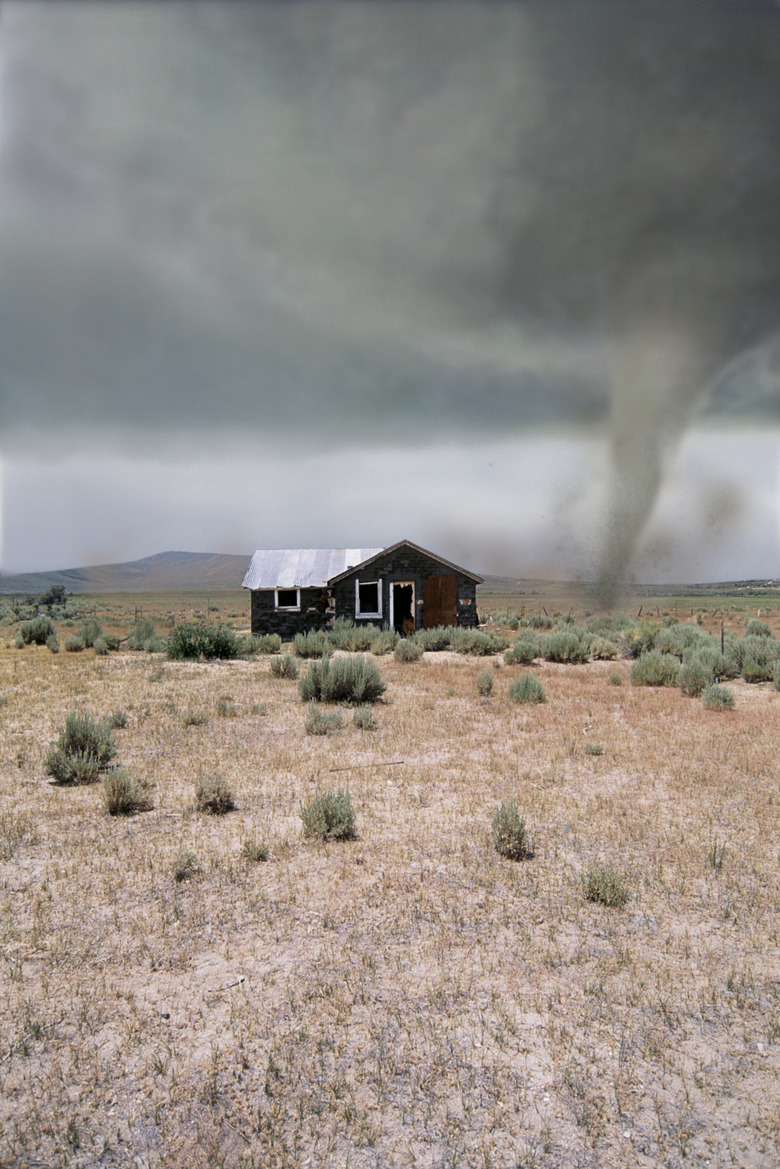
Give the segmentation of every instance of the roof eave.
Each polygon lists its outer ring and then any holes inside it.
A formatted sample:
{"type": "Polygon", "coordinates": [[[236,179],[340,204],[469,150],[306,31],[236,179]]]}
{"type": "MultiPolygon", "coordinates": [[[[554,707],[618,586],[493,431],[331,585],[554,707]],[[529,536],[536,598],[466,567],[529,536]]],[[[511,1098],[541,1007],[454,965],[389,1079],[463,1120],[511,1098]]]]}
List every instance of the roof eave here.
{"type": "Polygon", "coordinates": [[[461,566],[457,565],[426,549],[408,540],[402,540],[393,545],[384,549],[360,563],[328,579],[328,585],[336,583],[358,570],[365,568],[379,558],[395,551],[403,546],[407,546],[435,560],[472,580],[477,584],[484,584],[484,579],[461,566]]]}

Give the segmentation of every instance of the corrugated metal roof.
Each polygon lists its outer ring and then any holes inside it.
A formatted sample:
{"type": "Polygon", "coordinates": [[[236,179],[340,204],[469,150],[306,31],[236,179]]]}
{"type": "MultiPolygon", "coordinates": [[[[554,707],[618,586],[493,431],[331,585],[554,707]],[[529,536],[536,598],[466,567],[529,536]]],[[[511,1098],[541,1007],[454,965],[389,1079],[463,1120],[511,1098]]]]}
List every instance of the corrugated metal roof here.
{"type": "Polygon", "coordinates": [[[360,549],[268,549],[255,551],[241,586],[250,589],[321,587],[331,578],[382,552],[382,548],[360,549]]]}

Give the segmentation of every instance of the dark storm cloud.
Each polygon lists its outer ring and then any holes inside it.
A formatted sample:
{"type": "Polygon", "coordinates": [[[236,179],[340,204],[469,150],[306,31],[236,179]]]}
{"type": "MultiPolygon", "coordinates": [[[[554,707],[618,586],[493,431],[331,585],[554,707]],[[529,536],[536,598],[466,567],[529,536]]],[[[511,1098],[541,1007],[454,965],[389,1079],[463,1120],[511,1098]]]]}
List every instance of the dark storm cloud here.
{"type": "Polygon", "coordinates": [[[0,370],[5,436],[74,419],[103,426],[241,428],[357,439],[375,433],[421,436],[447,429],[593,420],[611,411],[615,480],[603,573],[617,576],[656,498],[666,447],[679,435],[718,370],[732,363],[709,403],[777,416],[773,347],[750,351],[780,324],[780,149],[780,11],[722,4],[502,3],[33,4],[5,3],[0,22],[0,266],[0,370]]]}
{"type": "MultiPolygon", "coordinates": [[[[410,39],[388,12],[333,9],[288,11],[281,6],[124,6],[8,4],[4,8],[0,254],[4,275],[0,320],[5,430],[82,418],[95,424],[149,427],[167,423],[204,426],[308,427],[354,437],[376,425],[406,434],[413,414],[418,436],[433,428],[550,419],[559,407],[579,420],[604,410],[602,389],[524,360],[512,335],[509,362],[480,336],[466,337],[466,351],[443,361],[430,338],[455,336],[448,300],[461,300],[481,258],[467,241],[477,211],[486,211],[501,144],[459,157],[467,126],[446,116],[453,82],[444,74],[476,28],[474,9],[465,8],[433,73],[420,46],[404,63],[410,39]],[[406,102],[423,99],[428,89],[435,97],[431,126],[404,134],[388,158],[387,135],[406,102]],[[379,63],[396,55],[378,79],[372,105],[357,128],[345,116],[379,63]],[[330,43],[336,85],[314,79],[330,43]],[[367,61],[349,57],[350,36],[374,43],[367,61]],[[446,214],[448,185],[457,223],[436,224],[446,214]],[[460,270],[438,284],[442,262],[460,270]],[[397,65],[409,75],[398,94],[397,65]]],[[[477,127],[488,144],[495,133],[488,101],[477,127]]],[[[481,88],[481,77],[465,86],[466,99],[481,88]]],[[[435,26],[423,7],[416,18],[435,26]]]]}

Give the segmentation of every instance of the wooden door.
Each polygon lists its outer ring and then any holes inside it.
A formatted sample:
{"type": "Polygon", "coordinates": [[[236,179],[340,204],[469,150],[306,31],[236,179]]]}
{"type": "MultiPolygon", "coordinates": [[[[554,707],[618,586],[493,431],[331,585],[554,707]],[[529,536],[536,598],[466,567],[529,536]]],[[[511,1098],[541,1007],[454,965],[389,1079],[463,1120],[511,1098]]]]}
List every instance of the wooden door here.
{"type": "Polygon", "coordinates": [[[455,575],[449,575],[432,575],[424,580],[423,591],[424,610],[423,621],[424,628],[430,628],[441,625],[457,625],[457,581],[455,575]]]}

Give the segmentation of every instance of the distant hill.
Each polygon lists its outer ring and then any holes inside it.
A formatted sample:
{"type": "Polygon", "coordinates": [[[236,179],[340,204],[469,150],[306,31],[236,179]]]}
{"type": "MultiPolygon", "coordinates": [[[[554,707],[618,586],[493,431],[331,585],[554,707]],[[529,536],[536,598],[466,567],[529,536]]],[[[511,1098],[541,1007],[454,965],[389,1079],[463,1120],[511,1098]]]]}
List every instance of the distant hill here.
{"type": "Polygon", "coordinates": [[[234,589],[240,587],[251,556],[203,553],[166,552],[130,562],[42,572],[8,575],[0,573],[0,594],[38,595],[54,585],[63,585],[69,594],[211,589],[234,589]]]}
{"type": "MultiPolygon", "coordinates": [[[[39,595],[54,585],[63,585],[69,594],[234,589],[240,588],[252,555],[164,552],[132,562],[13,575],[0,573],[0,595],[39,595]]],[[[700,595],[723,593],[742,593],[748,595],[764,595],[780,592],[780,579],[677,585],[631,585],[630,592],[633,596],[700,595]]],[[[540,580],[486,574],[479,593],[524,596],[539,596],[551,591],[588,592],[594,587],[588,582],[558,582],[554,584],[540,580]]]]}

